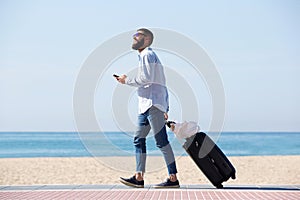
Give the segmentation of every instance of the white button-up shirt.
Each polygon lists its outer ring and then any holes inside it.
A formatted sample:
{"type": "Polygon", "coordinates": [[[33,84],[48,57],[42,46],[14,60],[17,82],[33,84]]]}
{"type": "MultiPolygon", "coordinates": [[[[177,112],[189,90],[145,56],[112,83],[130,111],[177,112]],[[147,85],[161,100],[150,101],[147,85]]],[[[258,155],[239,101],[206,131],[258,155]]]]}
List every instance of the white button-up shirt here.
{"type": "Polygon", "coordinates": [[[151,106],[155,106],[160,110],[164,112],[169,112],[169,99],[163,67],[159,59],[155,53],[152,49],[148,47],[143,50],[143,51],[139,53],[139,63],[138,72],[135,77],[126,77],[125,84],[136,87],[138,87],[139,114],[146,112],[151,106]]]}

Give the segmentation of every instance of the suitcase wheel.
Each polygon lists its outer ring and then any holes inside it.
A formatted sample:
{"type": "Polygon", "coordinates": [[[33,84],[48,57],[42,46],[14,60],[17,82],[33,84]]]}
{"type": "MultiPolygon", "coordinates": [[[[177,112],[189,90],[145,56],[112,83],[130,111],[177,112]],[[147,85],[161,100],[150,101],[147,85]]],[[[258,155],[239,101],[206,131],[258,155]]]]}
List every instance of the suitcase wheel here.
{"type": "Polygon", "coordinates": [[[235,172],[231,177],[232,179],[236,179],[235,172]]]}
{"type": "Polygon", "coordinates": [[[222,186],[224,185],[220,184],[216,186],[216,188],[221,189],[224,187],[222,186]]]}

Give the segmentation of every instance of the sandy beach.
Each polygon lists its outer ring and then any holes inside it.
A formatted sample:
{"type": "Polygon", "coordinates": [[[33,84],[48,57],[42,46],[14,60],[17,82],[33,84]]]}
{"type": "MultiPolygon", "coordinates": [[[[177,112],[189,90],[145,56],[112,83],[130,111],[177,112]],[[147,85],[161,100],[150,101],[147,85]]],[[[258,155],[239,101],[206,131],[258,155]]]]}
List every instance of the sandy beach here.
{"type": "MultiPolygon", "coordinates": [[[[101,157],[99,158],[85,157],[83,158],[4,158],[0,159],[0,185],[25,185],[48,184],[119,184],[118,180],[120,176],[128,177],[132,175],[134,171],[134,157],[101,157]]],[[[300,156],[248,156],[246,157],[228,157],[237,170],[237,179],[233,180],[230,179],[226,184],[241,184],[245,185],[262,184],[296,184],[300,185],[300,156]]],[[[211,184],[188,156],[177,157],[178,177],[181,184],[211,184]]],[[[145,176],[145,184],[155,184],[160,182],[167,177],[167,172],[161,157],[147,157],[147,172],[145,176]]]]}

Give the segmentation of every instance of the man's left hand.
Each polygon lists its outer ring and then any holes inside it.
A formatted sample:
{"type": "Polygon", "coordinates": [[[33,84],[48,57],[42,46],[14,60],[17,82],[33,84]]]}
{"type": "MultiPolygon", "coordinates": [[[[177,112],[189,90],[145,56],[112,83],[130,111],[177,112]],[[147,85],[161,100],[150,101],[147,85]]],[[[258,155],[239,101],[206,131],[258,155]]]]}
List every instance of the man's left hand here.
{"type": "Polygon", "coordinates": [[[166,113],[164,113],[164,116],[165,120],[168,120],[168,114],[166,113]]]}

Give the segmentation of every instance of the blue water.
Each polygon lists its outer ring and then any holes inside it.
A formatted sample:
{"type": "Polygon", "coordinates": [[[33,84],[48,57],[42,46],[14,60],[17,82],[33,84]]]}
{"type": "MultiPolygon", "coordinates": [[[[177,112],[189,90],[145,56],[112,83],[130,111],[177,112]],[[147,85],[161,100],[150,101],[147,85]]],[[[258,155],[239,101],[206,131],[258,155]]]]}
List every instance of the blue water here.
{"type": "MultiPolygon", "coordinates": [[[[76,132],[0,132],[0,158],[40,157],[79,157],[102,156],[130,156],[134,155],[134,148],[132,142],[132,135],[119,132],[93,133],[85,133],[80,135],[76,132]]],[[[227,156],[239,156],[262,155],[300,155],[300,133],[276,132],[226,132],[217,137],[212,137],[227,156]]],[[[171,132],[169,134],[169,139],[176,155],[187,155],[182,147],[183,141],[178,141],[171,132]]],[[[149,155],[161,155],[160,151],[155,146],[154,138],[150,135],[147,141],[147,149],[149,155]]]]}

